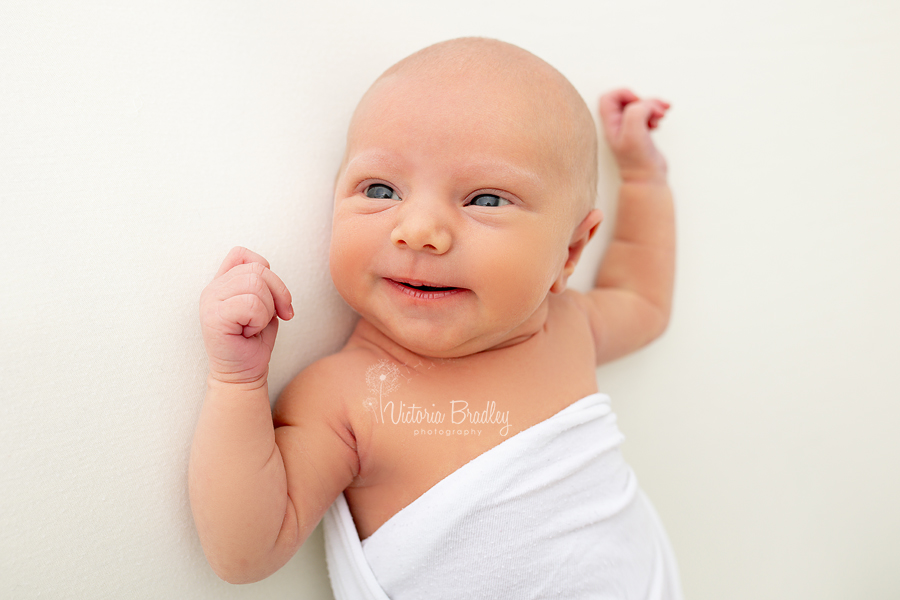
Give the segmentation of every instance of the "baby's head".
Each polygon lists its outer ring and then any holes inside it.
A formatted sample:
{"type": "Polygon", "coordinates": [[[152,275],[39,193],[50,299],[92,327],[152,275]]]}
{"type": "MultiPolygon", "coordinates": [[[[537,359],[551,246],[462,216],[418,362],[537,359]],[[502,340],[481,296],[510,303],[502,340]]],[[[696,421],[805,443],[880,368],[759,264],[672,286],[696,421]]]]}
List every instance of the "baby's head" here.
{"type": "Polygon", "coordinates": [[[531,131],[532,142],[543,149],[549,166],[567,179],[572,189],[567,195],[573,208],[583,217],[594,204],[597,186],[597,136],[590,110],[570,82],[552,66],[536,56],[514,45],[487,38],[461,38],[435,44],[406,57],[383,73],[370,88],[358,105],[348,136],[348,145],[341,168],[342,173],[350,155],[352,136],[370,105],[384,90],[403,81],[422,95],[407,100],[411,104],[433,103],[441,107],[434,117],[449,120],[506,119],[531,131]]]}
{"type": "Polygon", "coordinates": [[[331,269],[337,289],[353,308],[391,338],[416,353],[438,357],[460,356],[525,340],[542,323],[549,293],[562,291],[586,241],[600,220],[599,211],[592,210],[596,191],[597,142],[594,123],[587,106],[570,83],[550,65],[522,49],[495,40],[468,38],[440,43],[413,54],[387,70],[364,95],[351,121],[345,155],[336,184],[331,269]]]}

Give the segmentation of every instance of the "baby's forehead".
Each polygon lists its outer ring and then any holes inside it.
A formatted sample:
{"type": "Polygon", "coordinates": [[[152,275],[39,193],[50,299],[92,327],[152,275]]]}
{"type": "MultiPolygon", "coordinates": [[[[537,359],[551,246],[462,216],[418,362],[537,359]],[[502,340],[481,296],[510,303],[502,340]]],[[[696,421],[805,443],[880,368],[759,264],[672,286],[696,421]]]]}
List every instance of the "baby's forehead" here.
{"type": "MultiPolygon", "coordinates": [[[[594,120],[582,97],[562,74],[543,60],[518,47],[495,40],[479,38],[465,38],[436,44],[407,57],[385,71],[367,91],[356,110],[348,134],[348,154],[353,146],[353,138],[364,130],[370,135],[375,129],[379,135],[400,136],[416,134],[417,122],[411,122],[412,115],[427,121],[438,120],[448,124],[459,123],[461,131],[472,131],[471,125],[479,120],[485,124],[508,123],[510,128],[503,130],[524,137],[532,146],[542,146],[548,169],[552,163],[578,180],[586,179],[588,190],[595,190],[597,141],[594,120]]],[[[491,126],[483,130],[494,132],[498,128],[491,126]]]]}
{"type": "Polygon", "coordinates": [[[348,138],[348,150],[354,154],[371,147],[401,149],[407,153],[415,154],[415,149],[427,150],[418,155],[423,161],[426,156],[441,158],[446,153],[463,152],[473,157],[502,155],[511,162],[537,158],[545,170],[557,165],[566,146],[559,120],[560,110],[547,110],[548,102],[535,97],[527,85],[505,84],[494,78],[465,74],[448,73],[436,79],[433,71],[426,74],[420,72],[394,73],[381,79],[361,103],[353,120],[348,138]]]}
{"type": "Polygon", "coordinates": [[[498,49],[488,42],[488,51],[478,52],[469,47],[442,52],[421,51],[396,64],[379,77],[363,97],[354,115],[371,126],[375,120],[387,125],[385,118],[402,110],[430,108],[435,116],[448,122],[469,120],[480,117],[513,122],[530,127],[545,138],[568,137],[585,127],[593,134],[594,124],[589,112],[579,94],[561,74],[542,60],[516,47],[497,42],[498,49]]]}

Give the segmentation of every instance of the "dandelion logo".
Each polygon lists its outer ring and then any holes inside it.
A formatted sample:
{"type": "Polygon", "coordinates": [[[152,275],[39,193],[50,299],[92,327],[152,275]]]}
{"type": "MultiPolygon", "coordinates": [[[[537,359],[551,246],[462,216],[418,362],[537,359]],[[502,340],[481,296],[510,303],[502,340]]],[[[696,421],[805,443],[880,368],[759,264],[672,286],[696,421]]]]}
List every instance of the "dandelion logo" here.
{"type": "Polygon", "coordinates": [[[377,363],[369,367],[366,372],[366,381],[368,392],[374,395],[366,398],[364,406],[376,414],[376,421],[383,421],[383,397],[396,390],[399,386],[400,372],[398,366],[383,358],[377,363]]]}

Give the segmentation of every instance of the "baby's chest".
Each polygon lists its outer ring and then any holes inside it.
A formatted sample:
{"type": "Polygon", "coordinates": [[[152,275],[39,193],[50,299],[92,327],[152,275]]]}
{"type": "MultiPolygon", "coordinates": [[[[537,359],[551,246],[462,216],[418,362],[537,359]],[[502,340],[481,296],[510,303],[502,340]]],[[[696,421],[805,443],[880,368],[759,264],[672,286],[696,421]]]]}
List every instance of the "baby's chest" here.
{"type": "Polygon", "coordinates": [[[413,374],[400,375],[388,386],[383,386],[367,400],[373,422],[367,442],[360,484],[369,490],[358,492],[370,502],[383,507],[381,511],[393,514],[445,477],[478,456],[520,432],[548,418],[572,403],[596,391],[596,383],[591,370],[583,377],[562,368],[541,370],[535,369],[522,369],[505,376],[497,372],[476,372],[456,373],[454,377],[417,377],[413,374]]]}
{"type": "Polygon", "coordinates": [[[444,361],[437,359],[414,365],[396,365],[391,372],[368,378],[375,384],[369,387],[370,394],[366,401],[375,425],[372,429],[372,447],[384,461],[391,463],[405,457],[401,462],[414,465],[414,456],[434,454],[452,462],[467,461],[504,440],[552,415],[577,400],[596,391],[594,372],[589,356],[570,356],[564,347],[552,352],[548,344],[536,344],[532,347],[501,350],[460,360],[444,361]]]}

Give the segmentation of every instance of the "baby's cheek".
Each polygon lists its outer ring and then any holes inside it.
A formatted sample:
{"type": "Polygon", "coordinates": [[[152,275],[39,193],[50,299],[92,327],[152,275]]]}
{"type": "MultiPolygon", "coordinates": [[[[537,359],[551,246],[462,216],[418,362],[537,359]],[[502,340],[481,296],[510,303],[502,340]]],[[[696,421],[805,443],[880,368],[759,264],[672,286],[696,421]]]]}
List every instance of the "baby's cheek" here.
{"type": "Polygon", "coordinates": [[[495,284],[495,293],[505,306],[504,311],[513,319],[519,321],[529,317],[545,298],[550,285],[545,285],[545,278],[542,273],[542,265],[530,261],[530,257],[522,257],[522,261],[497,272],[494,278],[495,284]]]}
{"type": "Polygon", "coordinates": [[[354,282],[354,273],[360,266],[358,257],[356,257],[351,246],[334,243],[339,240],[333,240],[329,256],[329,267],[332,279],[335,286],[340,295],[349,303],[353,294],[354,282]]]}
{"type": "Polygon", "coordinates": [[[341,259],[341,252],[333,240],[329,252],[329,269],[333,280],[336,286],[343,272],[343,265],[341,259]]]}

